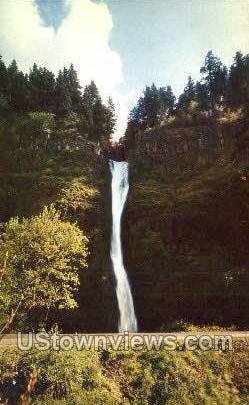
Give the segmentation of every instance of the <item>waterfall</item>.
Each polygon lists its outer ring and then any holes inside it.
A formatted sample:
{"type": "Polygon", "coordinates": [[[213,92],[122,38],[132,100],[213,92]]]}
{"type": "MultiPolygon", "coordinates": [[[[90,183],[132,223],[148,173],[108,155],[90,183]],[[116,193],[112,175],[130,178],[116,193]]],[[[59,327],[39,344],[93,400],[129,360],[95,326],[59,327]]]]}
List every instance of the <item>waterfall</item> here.
{"type": "Polygon", "coordinates": [[[121,219],[124,206],[127,196],[129,188],[128,177],[128,162],[119,162],[110,160],[109,163],[112,176],[112,181],[111,185],[112,191],[112,229],[111,252],[111,258],[113,266],[113,270],[116,278],[116,291],[118,303],[120,319],[119,320],[119,332],[127,331],[132,332],[137,332],[137,322],[134,309],[133,300],[127,275],[124,267],[123,260],[121,238],[121,219]]]}

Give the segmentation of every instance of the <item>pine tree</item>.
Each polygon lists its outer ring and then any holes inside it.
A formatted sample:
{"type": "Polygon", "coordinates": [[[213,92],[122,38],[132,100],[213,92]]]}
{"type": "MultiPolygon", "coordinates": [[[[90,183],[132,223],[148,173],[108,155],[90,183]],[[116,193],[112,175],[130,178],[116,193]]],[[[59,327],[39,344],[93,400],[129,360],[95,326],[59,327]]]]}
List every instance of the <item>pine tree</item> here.
{"type": "Polygon", "coordinates": [[[9,78],[7,68],[5,64],[2,60],[2,58],[0,55],[0,112],[2,112],[2,113],[8,110],[9,108],[9,94],[8,90],[9,86],[9,78]]]}
{"type": "Polygon", "coordinates": [[[74,112],[78,112],[80,109],[82,102],[81,86],[80,86],[76,71],[74,68],[73,64],[71,64],[70,67],[67,72],[66,79],[67,84],[70,95],[72,102],[72,108],[74,112]]]}
{"type": "Polygon", "coordinates": [[[116,123],[115,108],[113,101],[111,98],[109,98],[107,104],[107,106],[105,106],[104,128],[104,135],[106,139],[111,137],[110,136],[113,134],[115,127],[116,123]]]}
{"type": "Polygon", "coordinates": [[[55,113],[60,116],[64,116],[68,114],[72,111],[72,101],[69,89],[68,90],[67,81],[65,75],[66,75],[65,68],[63,72],[60,70],[57,79],[56,77],[55,92],[55,113]]]}
{"type": "Polygon", "coordinates": [[[94,141],[98,141],[106,139],[109,139],[114,130],[116,122],[115,112],[115,108],[113,102],[111,98],[109,98],[107,105],[104,105],[102,101],[98,90],[96,85],[93,80],[89,85],[86,86],[83,93],[82,101],[81,114],[80,112],[81,120],[81,130],[82,134],[87,135],[90,139],[94,141]]]}
{"type": "Polygon", "coordinates": [[[200,110],[204,111],[208,109],[208,93],[206,85],[202,83],[199,81],[197,81],[195,86],[196,96],[196,101],[198,102],[198,106],[200,110]]]}
{"type": "Polygon", "coordinates": [[[173,110],[175,102],[175,97],[170,86],[158,88],[153,83],[152,86],[146,86],[143,96],[139,99],[137,104],[130,113],[129,117],[129,121],[140,124],[145,124],[151,126],[155,125],[162,119],[168,116],[173,110]]]}
{"type": "Polygon", "coordinates": [[[218,57],[215,56],[212,51],[209,51],[206,56],[204,66],[199,71],[204,75],[203,80],[206,86],[208,94],[208,104],[210,109],[214,112],[215,106],[221,104],[222,100],[226,94],[227,84],[227,70],[218,57]]]}
{"type": "Polygon", "coordinates": [[[52,112],[54,107],[55,83],[55,79],[54,74],[45,68],[38,68],[35,63],[30,71],[29,76],[30,100],[30,110],[35,111],[45,111],[52,112]]]}
{"type": "Polygon", "coordinates": [[[234,58],[234,62],[230,69],[229,75],[228,94],[228,103],[230,106],[239,107],[241,106],[247,110],[249,109],[248,104],[249,106],[249,55],[243,56],[242,52],[237,52],[234,58]]]}
{"type": "Polygon", "coordinates": [[[81,129],[83,133],[87,135],[91,138],[94,138],[94,107],[96,103],[96,102],[100,100],[100,98],[97,87],[93,81],[91,81],[90,85],[87,85],[84,90],[82,99],[81,120],[81,129]]]}
{"type": "Polygon", "coordinates": [[[165,87],[161,87],[159,90],[159,94],[161,102],[161,110],[160,114],[161,118],[169,116],[167,115],[171,113],[172,113],[174,108],[175,102],[175,97],[172,90],[171,86],[167,86],[165,89],[165,87]]]}
{"type": "Polygon", "coordinates": [[[149,126],[152,126],[158,123],[162,108],[162,101],[160,95],[160,93],[156,87],[154,83],[153,83],[151,87],[147,86],[144,92],[144,96],[145,108],[147,118],[147,122],[149,126]]]}
{"type": "Polygon", "coordinates": [[[23,112],[27,110],[28,94],[28,77],[21,72],[18,68],[17,64],[14,59],[10,65],[9,65],[7,70],[8,74],[8,89],[10,109],[15,112],[23,112]]]}
{"type": "Polygon", "coordinates": [[[190,75],[188,78],[188,81],[183,93],[179,96],[178,104],[178,108],[184,108],[182,109],[188,108],[191,102],[192,101],[196,99],[196,91],[195,84],[190,75]]]}
{"type": "Polygon", "coordinates": [[[91,83],[85,87],[83,94],[82,100],[81,117],[81,129],[83,134],[87,135],[90,139],[95,141],[100,139],[103,134],[103,128],[104,114],[105,112],[98,89],[93,80],[91,83]]]}
{"type": "Polygon", "coordinates": [[[132,122],[136,124],[143,124],[146,120],[147,119],[145,106],[144,97],[140,97],[138,101],[136,106],[130,111],[129,118],[129,122],[132,122]]]}

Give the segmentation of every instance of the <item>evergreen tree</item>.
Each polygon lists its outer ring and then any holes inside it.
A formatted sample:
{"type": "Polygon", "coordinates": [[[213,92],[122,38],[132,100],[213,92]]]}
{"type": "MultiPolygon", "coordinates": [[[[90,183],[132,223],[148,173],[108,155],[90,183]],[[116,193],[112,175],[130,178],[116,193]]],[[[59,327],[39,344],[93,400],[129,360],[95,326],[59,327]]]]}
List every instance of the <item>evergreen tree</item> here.
{"type": "Polygon", "coordinates": [[[208,106],[208,93],[206,85],[202,83],[199,81],[197,81],[195,86],[196,98],[197,103],[198,101],[198,106],[200,110],[205,111],[203,110],[207,110],[208,106]]]}
{"type": "Polygon", "coordinates": [[[109,98],[107,104],[107,105],[105,108],[104,126],[105,132],[104,134],[105,138],[110,137],[111,135],[114,131],[116,123],[115,108],[113,101],[111,98],[109,98]]]}
{"type": "Polygon", "coordinates": [[[132,122],[138,124],[143,124],[145,121],[147,117],[146,116],[146,112],[145,108],[144,97],[140,97],[138,101],[136,106],[132,109],[129,115],[129,122],[132,122]]]}
{"type": "Polygon", "coordinates": [[[93,113],[93,120],[92,135],[92,139],[95,140],[100,140],[106,136],[105,127],[105,120],[106,108],[103,104],[101,100],[102,99],[98,99],[93,107],[92,115],[93,113]]]}
{"type": "Polygon", "coordinates": [[[115,125],[115,116],[113,103],[109,99],[109,103],[107,107],[103,104],[98,90],[96,85],[93,80],[90,84],[85,87],[82,100],[82,106],[81,113],[82,123],[81,127],[82,133],[88,135],[89,139],[96,141],[104,137],[110,137],[115,125]]]}
{"type": "Polygon", "coordinates": [[[162,119],[172,112],[174,107],[175,101],[175,97],[170,86],[158,88],[153,83],[152,86],[146,86],[143,96],[138,101],[137,105],[130,113],[129,120],[132,122],[142,124],[146,123],[146,125],[152,126],[158,123],[162,119]]]}
{"type": "Polygon", "coordinates": [[[23,112],[27,110],[28,96],[28,77],[21,72],[18,68],[17,64],[14,59],[10,65],[9,65],[7,70],[8,78],[8,93],[10,108],[13,112],[23,112]]]}
{"type": "Polygon", "coordinates": [[[66,79],[67,84],[70,95],[72,102],[72,108],[74,112],[78,112],[82,103],[82,100],[81,87],[79,83],[76,70],[74,68],[73,64],[71,64],[69,69],[67,70],[66,79]]]}
{"type": "Polygon", "coordinates": [[[161,114],[160,112],[161,117],[167,116],[169,114],[173,112],[174,107],[175,103],[175,99],[176,99],[173,93],[171,86],[167,86],[165,89],[165,87],[161,87],[159,90],[159,93],[161,101],[161,114]]]}
{"type": "Polygon", "coordinates": [[[56,77],[55,92],[55,113],[60,116],[64,116],[68,114],[72,111],[72,101],[69,89],[68,88],[66,77],[65,78],[66,72],[64,68],[64,72],[60,70],[57,79],[56,77]]]}
{"type": "Polygon", "coordinates": [[[97,87],[94,81],[91,81],[91,83],[85,87],[83,95],[83,105],[88,105],[86,106],[91,107],[93,106],[99,101],[101,101],[101,98],[97,87]]]}
{"type": "Polygon", "coordinates": [[[55,79],[54,74],[45,68],[38,68],[35,63],[30,71],[29,76],[30,100],[30,110],[35,111],[53,111],[54,106],[55,84],[55,79]]]}
{"type": "Polygon", "coordinates": [[[228,96],[228,101],[229,105],[236,107],[242,107],[248,110],[249,100],[249,55],[243,56],[242,52],[237,52],[234,58],[234,62],[230,69],[229,75],[228,96]]]}
{"type": "Polygon", "coordinates": [[[94,109],[96,105],[96,104],[101,102],[97,87],[93,80],[91,83],[85,87],[83,94],[82,101],[81,119],[82,118],[81,124],[81,128],[83,133],[88,135],[90,139],[95,137],[94,128],[94,109]]]}
{"type": "Polygon", "coordinates": [[[208,103],[210,110],[214,111],[216,105],[221,103],[226,93],[227,77],[227,70],[218,57],[215,56],[212,51],[209,51],[206,56],[204,66],[199,71],[204,75],[203,78],[204,83],[206,86],[208,94],[208,103]]]}
{"type": "Polygon", "coordinates": [[[0,55],[0,112],[3,112],[8,110],[9,106],[9,90],[8,92],[9,84],[9,78],[7,68],[5,64],[2,60],[2,58],[0,55]]]}
{"type": "Polygon", "coordinates": [[[158,121],[161,114],[162,106],[162,102],[159,91],[156,87],[154,83],[153,83],[151,87],[147,86],[144,92],[144,99],[146,115],[147,122],[149,126],[155,125],[158,121]]]}
{"type": "Polygon", "coordinates": [[[190,106],[191,101],[196,100],[196,91],[195,84],[190,75],[188,78],[188,81],[183,93],[179,96],[178,104],[178,108],[188,108],[189,104],[190,106]]]}

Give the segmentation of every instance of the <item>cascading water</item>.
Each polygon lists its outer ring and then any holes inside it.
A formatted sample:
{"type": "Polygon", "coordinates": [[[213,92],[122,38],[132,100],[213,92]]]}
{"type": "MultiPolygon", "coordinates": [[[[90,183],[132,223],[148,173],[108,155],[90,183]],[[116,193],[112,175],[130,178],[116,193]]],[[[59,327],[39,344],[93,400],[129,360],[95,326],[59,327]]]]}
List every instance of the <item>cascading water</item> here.
{"type": "Polygon", "coordinates": [[[130,287],[125,268],[124,268],[122,251],[121,236],[121,219],[124,206],[127,196],[129,188],[128,177],[128,163],[126,162],[114,161],[110,160],[109,163],[112,176],[112,230],[111,253],[113,268],[116,279],[116,291],[120,316],[119,323],[119,332],[127,331],[132,332],[137,332],[137,322],[134,309],[133,300],[131,293],[130,287]]]}

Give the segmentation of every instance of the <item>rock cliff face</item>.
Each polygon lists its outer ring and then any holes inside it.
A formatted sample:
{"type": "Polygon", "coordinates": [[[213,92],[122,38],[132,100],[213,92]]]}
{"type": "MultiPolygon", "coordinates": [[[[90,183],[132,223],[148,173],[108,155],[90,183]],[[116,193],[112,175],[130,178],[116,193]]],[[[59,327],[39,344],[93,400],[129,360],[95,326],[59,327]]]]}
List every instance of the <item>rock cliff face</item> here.
{"type": "Polygon", "coordinates": [[[203,125],[190,127],[174,128],[164,125],[143,130],[139,129],[135,130],[128,134],[126,140],[127,148],[133,153],[159,162],[163,162],[170,165],[177,165],[180,161],[188,165],[201,163],[206,163],[227,157],[235,152],[235,148],[239,148],[241,153],[246,151],[249,147],[249,120],[244,120],[236,123],[226,124],[219,124],[215,123],[208,125],[203,125]]]}
{"type": "Polygon", "coordinates": [[[124,235],[125,259],[133,290],[139,326],[143,330],[157,330],[161,327],[180,319],[197,324],[204,323],[226,325],[234,323],[242,327],[249,322],[247,307],[249,303],[247,290],[249,286],[248,232],[249,220],[248,126],[235,124],[181,128],[160,127],[133,132],[133,137],[129,136],[130,192],[124,220],[124,235]]]}

